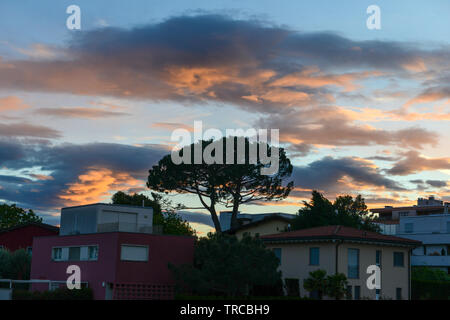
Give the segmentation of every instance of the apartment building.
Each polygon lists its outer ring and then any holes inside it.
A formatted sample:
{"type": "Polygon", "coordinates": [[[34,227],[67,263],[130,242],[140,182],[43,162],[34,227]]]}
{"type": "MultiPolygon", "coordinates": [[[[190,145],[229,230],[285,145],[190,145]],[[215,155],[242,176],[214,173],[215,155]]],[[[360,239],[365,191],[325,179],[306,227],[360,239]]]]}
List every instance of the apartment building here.
{"type": "Polygon", "coordinates": [[[378,215],[377,223],[380,227],[383,234],[395,235],[398,231],[400,218],[405,217],[422,216],[448,213],[449,209],[450,203],[435,199],[434,195],[427,198],[418,198],[416,205],[401,207],[386,206],[383,208],[374,208],[369,211],[378,215]]]}
{"type": "MultiPolygon", "coordinates": [[[[72,265],[79,266],[81,273],[81,282],[86,283],[93,290],[94,298],[98,300],[123,299],[169,299],[173,297],[174,280],[168,266],[169,262],[175,265],[192,263],[194,254],[194,238],[187,236],[178,236],[157,234],[153,233],[153,209],[130,206],[99,204],[91,205],[65,208],[61,209],[61,231],[59,236],[39,237],[34,239],[31,273],[31,279],[58,281],[64,285],[68,277],[67,268],[72,265]]],[[[33,284],[33,290],[47,290],[49,285],[43,284],[33,284]]]]}
{"type": "Polygon", "coordinates": [[[397,235],[401,237],[421,241],[422,245],[414,249],[412,252],[411,262],[413,266],[425,266],[440,269],[450,274],[450,214],[434,214],[436,215],[416,216],[410,216],[400,217],[399,226],[397,235]]]}
{"type": "Polygon", "coordinates": [[[339,273],[345,274],[348,279],[347,295],[348,299],[379,299],[383,298],[404,300],[410,298],[410,262],[411,250],[421,245],[419,241],[360,230],[342,226],[325,226],[314,228],[261,236],[268,248],[272,249],[280,260],[280,268],[283,279],[298,279],[300,295],[304,296],[313,294],[304,290],[303,281],[309,277],[309,272],[320,269],[325,270],[328,275],[339,273]],[[366,269],[371,265],[378,265],[381,270],[381,289],[369,289],[366,283],[369,276],[366,269]]]}

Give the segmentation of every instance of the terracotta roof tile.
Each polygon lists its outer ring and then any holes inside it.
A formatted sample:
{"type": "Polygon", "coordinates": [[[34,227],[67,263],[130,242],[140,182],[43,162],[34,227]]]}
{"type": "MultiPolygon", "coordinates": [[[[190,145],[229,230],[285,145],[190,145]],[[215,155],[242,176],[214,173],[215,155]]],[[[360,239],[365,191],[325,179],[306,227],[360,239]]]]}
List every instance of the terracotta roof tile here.
{"type": "Polygon", "coordinates": [[[333,226],[324,226],[287,232],[263,236],[260,238],[266,241],[285,240],[302,240],[325,239],[341,239],[382,242],[397,243],[416,245],[421,245],[420,241],[381,234],[379,233],[361,230],[349,227],[332,225],[333,226]]]}

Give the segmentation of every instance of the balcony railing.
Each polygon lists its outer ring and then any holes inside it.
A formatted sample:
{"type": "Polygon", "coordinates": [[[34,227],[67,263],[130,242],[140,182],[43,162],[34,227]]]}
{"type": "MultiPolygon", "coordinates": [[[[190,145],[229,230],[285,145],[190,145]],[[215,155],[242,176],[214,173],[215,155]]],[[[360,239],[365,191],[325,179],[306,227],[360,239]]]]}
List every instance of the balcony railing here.
{"type": "Polygon", "coordinates": [[[146,226],[138,225],[135,223],[129,223],[122,222],[118,223],[108,223],[98,224],[97,228],[97,232],[129,232],[136,233],[157,234],[162,234],[162,226],[157,225],[153,226],[146,226]]]}
{"type": "Polygon", "coordinates": [[[450,267],[450,256],[411,256],[411,264],[414,266],[433,266],[450,267]]]}

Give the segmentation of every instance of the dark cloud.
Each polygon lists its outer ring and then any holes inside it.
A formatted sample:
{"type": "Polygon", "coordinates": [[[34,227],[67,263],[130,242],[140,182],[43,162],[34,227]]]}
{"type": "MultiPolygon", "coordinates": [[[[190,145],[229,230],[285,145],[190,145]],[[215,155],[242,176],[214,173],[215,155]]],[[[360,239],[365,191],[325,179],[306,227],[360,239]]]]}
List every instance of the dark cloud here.
{"type": "Polygon", "coordinates": [[[315,161],[303,167],[295,167],[293,172],[294,182],[295,186],[309,189],[313,189],[333,191],[339,190],[341,192],[350,188],[340,181],[345,177],[351,178],[353,184],[364,186],[369,185],[369,186],[382,187],[392,190],[406,190],[396,182],[383,176],[381,172],[377,169],[368,161],[357,158],[349,158],[351,157],[341,158],[325,157],[320,160],[315,161]]]}
{"type": "Polygon", "coordinates": [[[34,113],[42,115],[63,118],[88,118],[86,119],[102,118],[115,117],[128,115],[127,113],[100,109],[92,108],[76,107],[71,108],[43,108],[37,109],[34,113]]]}
{"type": "MultiPolygon", "coordinates": [[[[280,141],[293,145],[292,148],[297,148],[305,153],[311,149],[311,145],[342,146],[396,145],[402,147],[421,148],[425,145],[435,145],[438,139],[438,135],[428,130],[418,127],[413,127],[396,130],[374,129],[357,123],[358,118],[350,114],[342,108],[330,106],[319,106],[311,108],[305,108],[282,114],[272,115],[262,118],[257,122],[257,126],[263,128],[280,128],[280,141]]],[[[394,160],[391,158],[384,158],[384,160],[394,160]]]]}
{"type": "MultiPolygon", "coordinates": [[[[16,202],[36,209],[47,210],[51,208],[58,208],[65,202],[59,196],[72,184],[78,181],[79,176],[85,174],[90,170],[97,170],[108,169],[114,174],[126,173],[133,178],[142,180],[142,187],[145,187],[147,172],[167,151],[159,148],[138,147],[126,145],[107,143],[93,143],[84,145],[64,144],[54,146],[50,145],[22,145],[20,156],[14,159],[7,159],[1,164],[12,170],[21,170],[28,173],[31,168],[37,168],[49,173],[50,179],[34,181],[13,176],[1,176],[0,198],[12,202],[16,202]]],[[[90,185],[86,181],[86,186],[90,185]]]]}
{"type": "Polygon", "coordinates": [[[21,145],[8,141],[4,141],[0,140],[0,167],[3,166],[6,161],[17,160],[23,157],[24,153],[21,145]]]}
{"type": "Polygon", "coordinates": [[[450,169],[450,158],[426,158],[420,155],[420,153],[416,151],[411,151],[404,153],[402,159],[397,162],[394,166],[386,172],[393,175],[406,175],[418,172],[429,170],[450,169]]]}
{"type": "Polygon", "coordinates": [[[330,100],[328,87],[353,88],[352,82],[377,74],[360,72],[365,69],[381,71],[403,71],[413,69],[425,59],[436,65],[446,65],[450,59],[446,50],[423,50],[413,45],[398,42],[378,41],[355,41],[333,33],[323,32],[306,33],[250,20],[237,20],[221,15],[174,16],[162,22],[128,29],[110,27],[94,30],[77,32],[67,48],[65,59],[38,61],[8,61],[4,63],[0,77],[0,87],[17,89],[59,92],[87,95],[103,95],[189,102],[217,101],[234,103],[263,111],[272,111],[275,106],[303,105],[330,100]],[[337,74],[344,68],[360,71],[344,74],[337,74]],[[317,71],[304,66],[318,66],[317,71]]]}
{"type": "Polygon", "coordinates": [[[0,137],[26,137],[49,138],[60,138],[62,134],[58,131],[47,127],[46,126],[36,125],[25,123],[18,123],[8,124],[0,123],[0,137]]]}
{"type": "Polygon", "coordinates": [[[439,180],[426,180],[426,183],[431,186],[433,187],[440,188],[447,186],[447,181],[439,180]]]}

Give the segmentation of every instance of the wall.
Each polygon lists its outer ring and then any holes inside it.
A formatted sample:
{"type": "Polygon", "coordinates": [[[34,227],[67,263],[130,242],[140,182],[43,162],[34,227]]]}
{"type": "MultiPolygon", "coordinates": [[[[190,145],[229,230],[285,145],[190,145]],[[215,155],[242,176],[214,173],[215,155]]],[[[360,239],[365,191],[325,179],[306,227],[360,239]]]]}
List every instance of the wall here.
{"type": "MultiPolygon", "coordinates": [[[[81,281],[87,281],[93,290],[95,299],[105,299],[106,288],[101,285],[104,281],[106,286],[110,283],[128,283],[133,282],[159,284],[173,284],[173,279],[167,266],[169,262],[176,264],[193,263],[194,247],[194,237],[172,236],[131,233],[121,233],[115,232],[83,235],[36,238],[34,243],[35,251],[32,262],[31,278],[61,281],[66,281],[67,277],[66,270],[69,265],[78,265],[81,269],[81,281]],[[52,247],[63,246],[78,246],[81,245],[98,245],[98,261],[51,261],[51,255],[52,247]],[[128,244],[145,245],[149,247],[149,262],[120,261],[120,244],[128,244]]],[[[45,286],[34,285],[33,289],[46,290],[45,286]]]]}
{"type": "MultiPolygon", "coordinates": [[[[338,272],[343,273],[347,276],[348,259],[347,254],[349,248],[353,248],[360,249],[360,253],[359,262],[360,262],[359,279],[348,279],[349,284],[353,287],[357,285],[361,287],[361,298],[366,297],[374,299],[376,295],[375,290],[368,290],[366,282],[369,275],[366,272],[368,266],[375,264],[376,250],[382,250],[382,275],[381,292],[382,296],[396,299],[396,288],[401,286],[403,298],[407,300],[409,296],[408,285],[408,250],[400,247],[393,247],[374,245],[368,245],[356,243],[344,243],[339,245],[338,250],[338,272]],[[393,267],[393,251],[404,252],[404,267],[393,267]]],[[[303,280],[309,277],[309,272],[319,269],[325,269],[328,275],[335,274],[336,244],[329,242],[313,242],[309,243],[285,244],[266,244],[269,249],[282,248],[280,271],[281,269],[283,278],[298,278],[300,282],[300,294],[303,296],[310,294],[303,289],[303,280]],[[309,247],[320,247],[320,266],[309,266],[309,247]]]]}
{"type": "Polygon", "coordinates": [[[331,243],[317,242],[313,242],[306,244],[267,244],[267,247],[271,249],[276,248],[281,248],[281,261],[280,270],[282,273],[282,278],[295,278],[299,279],[300,287],[300,296],[307,296],[310,294],[303,287],[303,280],[309,277],[309,272],[314,271],[319,269],[323,269],[327,271],[327,274],[334,274],[335,270],[335,245],[331,243]],[[320,265],[318,266],[313,266],[309,265],[309,247],[319,247],[320,249],[319,259],[320,265]]]}
{"type": "Polygon", "coordinates": [[[259,233],[260,236],[279,233],[284,232],[289,223],[283,220],[270,220],[272,221],[264,222],[260,223],[253,226],[247,227],[244,229],[236,231],[235,235],[239,239],[241,239],[244,233],[249,233],[253,236],[258,233],[259,233]]]}
{"type": "MultiPolygon", "coordinates": [[[[117,253],[118,233],[104,233],[102,234],[96,234],[69,236],[43,237],[36,238],[33,245],[33,251],[31,274],[31,279],[39,279],[59,281],[66,281],[68,277],[66,270],[69,265],[78,265],[81,270],[81,281],[88,281],[90,286],[93,290],[95,299],[104,299],[105,295],[105,289],[102,285],[102,282],[114,282],[116,273],[116,262],[118,258],[117,253]],[[98,257],[98,261],[52,261],[51,253],[53,247],[62,246],[77,246],[80,245],[99,245],[98,257]]],[[[33,285],[33,289],[40,290],[47,290],[49,285],[33,285]]]]}
{"type": "Polygon", "coordinates": [[[343,243],[339,248],[339,255],[338,272],[348,275],[348,248],[355,248],[360,250],[359,263],[360,261],[359,279],[348,279],[349,285],[353,286],[358,285],[361,287],[361,297],[367,297],[375,300],[376,293],[375,290],[368,290],[366,282],[369,276],[366,271],[368,266],[376,264],[376,251],[380,249],[382,253],[381,264],[381,296],[396,300],[396,288],[402,288],[402,293],[403,299],[408,299],[409,295],[408,286],[408,249],[400,247],[383,246],[352,243],[343,243]],[[404,252],[404,267],[394,267],[393,262],[393,252],[404,252]]]}
{"type": "Polygon", "coordinates": [[[27,249],[27,247],[32,247],[34,237],[55,235],[59,233],[48,229],[34,225],[30,225],[24,227],[15,229],[4,233],[0,233],[0,245],[9,250],[14,251],[20,249],[20,248],[27,249]]]}

